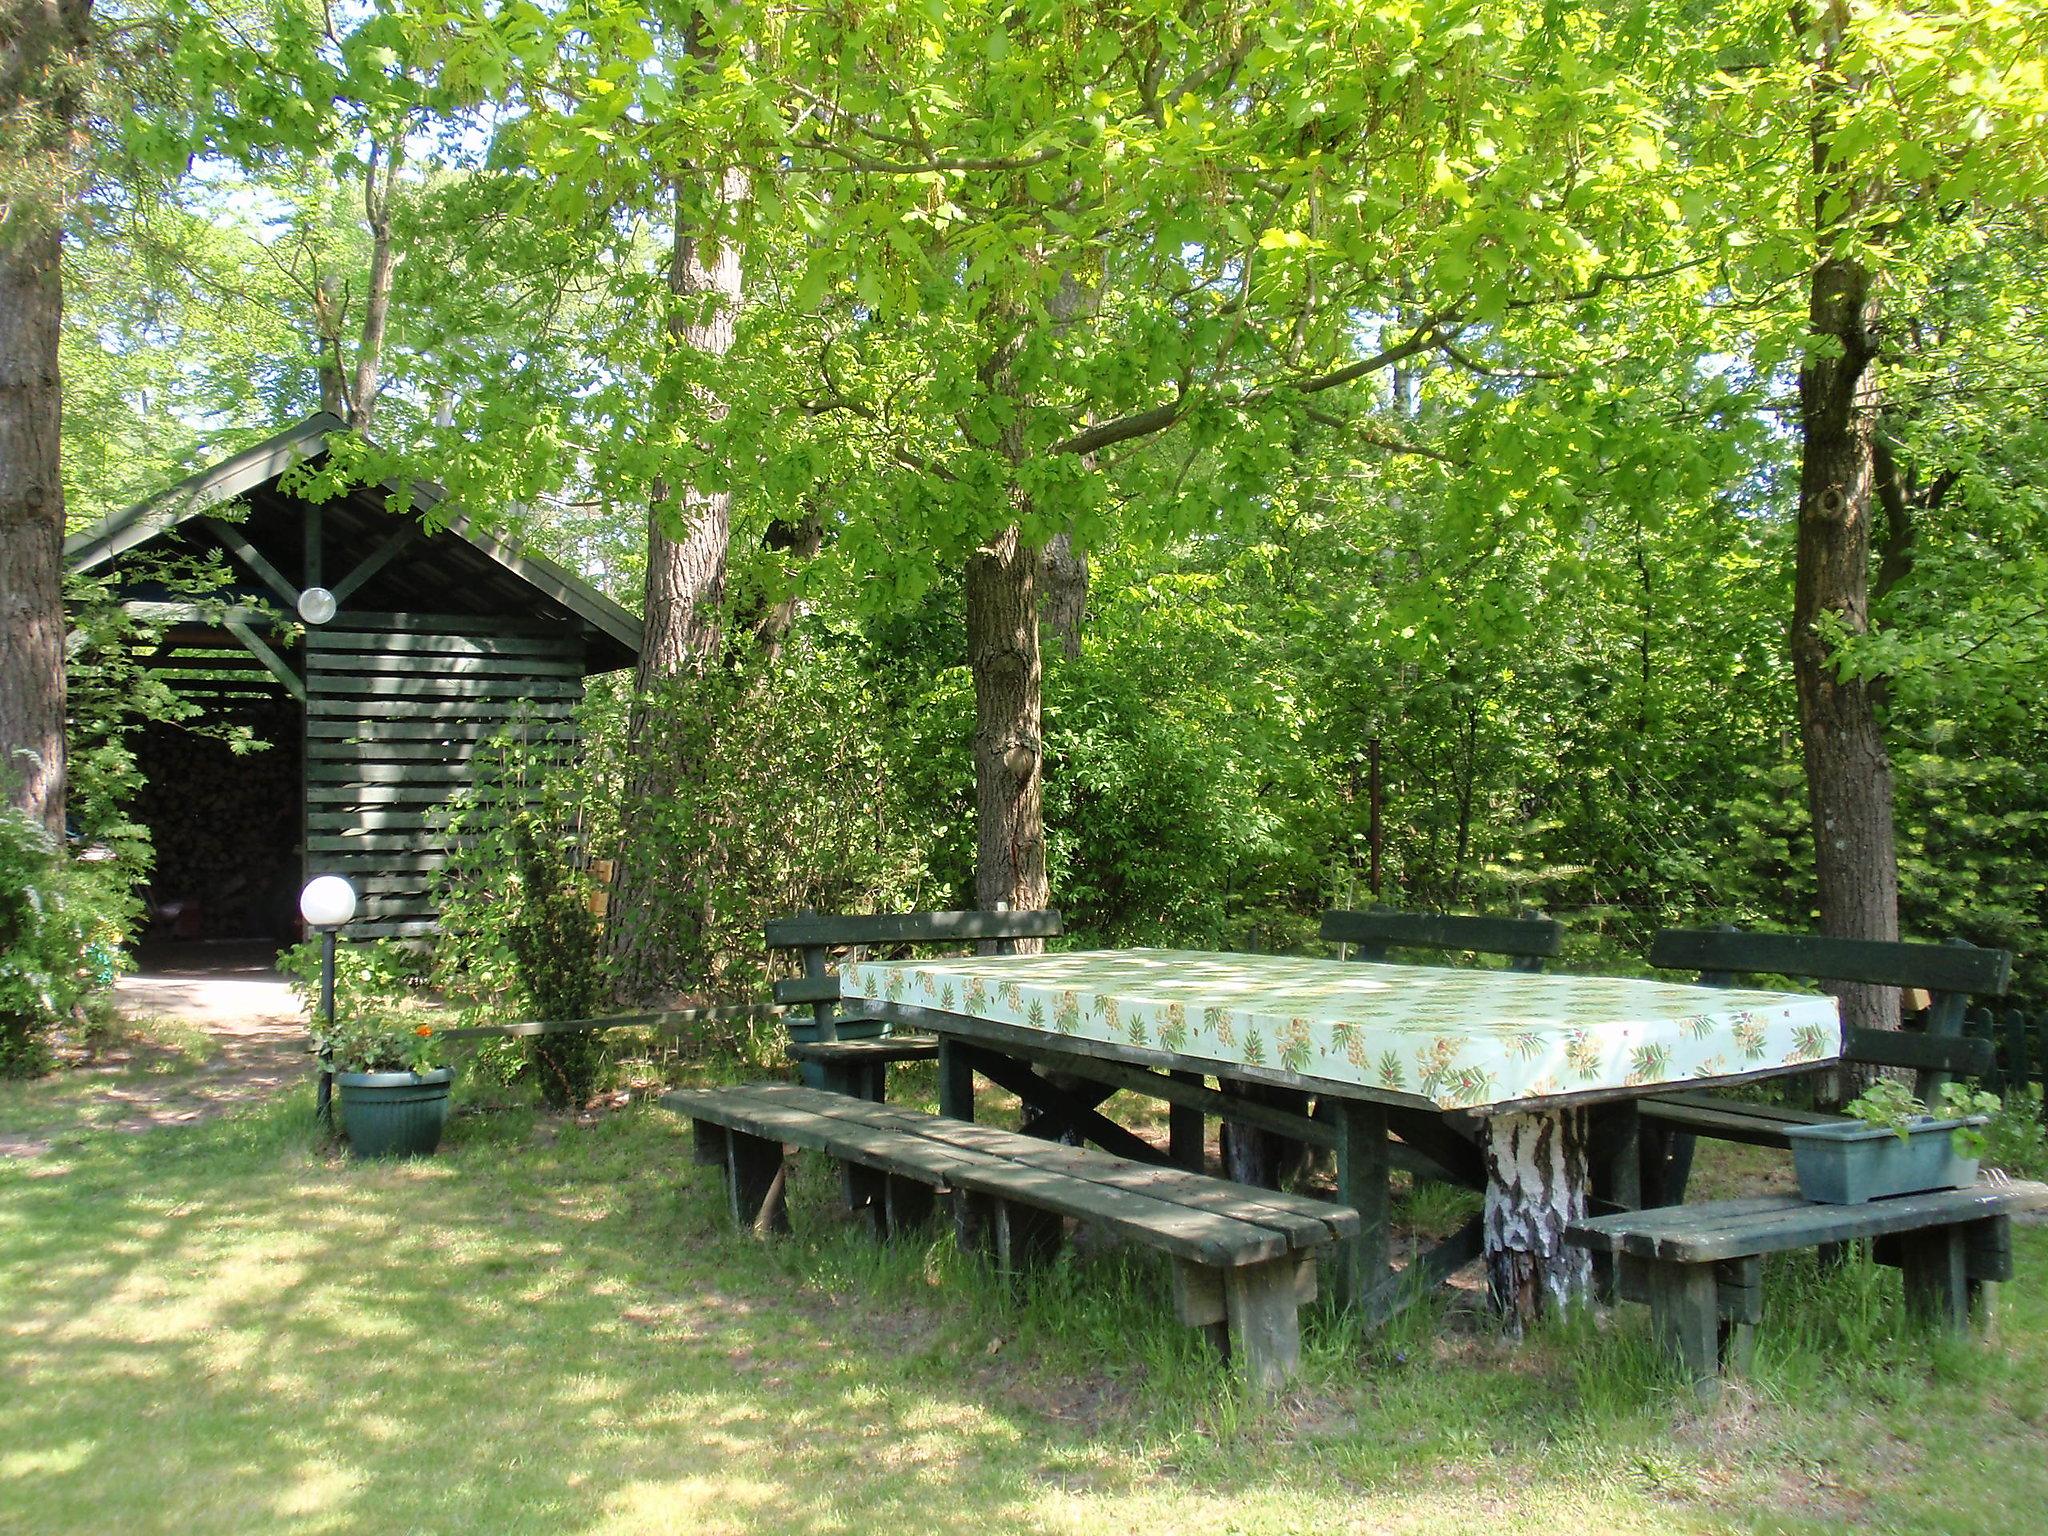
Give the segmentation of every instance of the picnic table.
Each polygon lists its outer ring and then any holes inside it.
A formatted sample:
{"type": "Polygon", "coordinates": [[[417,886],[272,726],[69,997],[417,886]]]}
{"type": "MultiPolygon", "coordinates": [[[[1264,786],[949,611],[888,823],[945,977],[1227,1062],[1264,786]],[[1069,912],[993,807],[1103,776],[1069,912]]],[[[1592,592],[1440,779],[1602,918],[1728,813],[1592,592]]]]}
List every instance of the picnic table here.
{"type": "Polygon", "coordinates": [[[1338,1282],[1348,1301],[1381,1311],[1484,1253],[1494,1298],[1517,1324],[1582,1294],[1591,1281],[1589,1254],[1564,1239],[1572,1221],[1637,1203],[1635,1099],[1674,1085],[1709,1087],[1813,1070],[1839,1056],[1842,1029],[1831,997],[1632,979],[1154,949],[846,962],[838,974],[846,1013],[930,1033],[940,1040],[941,1112],[972,1120],[975,1073],[1017,1094],[1045,1121],[1123,1155],[1163,1161],[1159,1151],[1101,1113],[1097,1105],[1119,1087],[1150,1094],[1174,1106],[1173,1149],[1185,1158],[1191,1116],[1198,1156],[1201,1116],[1209,1113],[1334,1150],[1338,1200],[1360,1212],[1360,1229],[1340,1253],[1338,1282]],[[1394,1275],[1390,1270],[1388,1176],[1397,1156],[1485,1190],[1482,1215],[1394,1275]],[[1316,1097],[1313,1116],[1233,1096],[1244,1084],[1289,1089],[1316,1097]],[[1075,1093],[1074,1077],[1100,1085],[1100,1096],[1075,1093]]]}

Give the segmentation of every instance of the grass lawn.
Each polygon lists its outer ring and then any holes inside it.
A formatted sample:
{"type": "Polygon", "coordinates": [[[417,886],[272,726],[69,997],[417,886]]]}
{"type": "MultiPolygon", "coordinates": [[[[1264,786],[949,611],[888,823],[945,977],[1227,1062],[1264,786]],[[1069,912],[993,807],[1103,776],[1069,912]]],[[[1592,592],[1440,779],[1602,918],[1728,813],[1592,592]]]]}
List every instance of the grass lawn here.
{"type": "Polygon", "coordinates": [[[1991,1343],[1942,1344],[1899,1334],[1896,1276],[1855,1264],[1826,1278],[1800,1262],[1777,1268],[1756,1373],[1705,1415],[1654,1365],[1641,1312],[1580,1318],[1519,1346],[1458,1305],[1414,1315],[1380,1338],[1312,1316],[1300,1389],[1259,1409],[1165,1315],[1165,1272],[1151,1257],[1084,1248],[1013,1297],[944,1241],[881,1249],[837,1218],[825,1169],[806,1161],[793,1182],[794,1239],[760,1244],[729,1230],[711,1173],[689,1162],[687,1130],[646,1104],[577,1125],[514,1107],[461,1114],[437,1160],[352,1167],[309,1136],[310,1092],[194,1125],[130,1133],[94,1124],[76,1080],[0,1086],[0,1128],[33,1123],[50,1149],[0,1165],[0,1532],[897,1532],[1786,1531],[1841,1529],[2011,1532],[2033,1525],[2048,1499],[2048,1231],[2025,1229],[1991,1343]]]}

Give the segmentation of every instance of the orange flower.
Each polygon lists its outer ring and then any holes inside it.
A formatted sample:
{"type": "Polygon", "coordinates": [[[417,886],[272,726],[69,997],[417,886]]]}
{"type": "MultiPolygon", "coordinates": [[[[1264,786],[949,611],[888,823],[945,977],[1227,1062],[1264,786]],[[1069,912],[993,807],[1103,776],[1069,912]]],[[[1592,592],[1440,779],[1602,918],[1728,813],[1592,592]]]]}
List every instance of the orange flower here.
{"type": "Polygon", "coordinates": [[[415,1028],[414,1033],[418,1036],[423,1039],[430,1037],[433,1032],[432,1026],[423,1023],[415,1028]]]}

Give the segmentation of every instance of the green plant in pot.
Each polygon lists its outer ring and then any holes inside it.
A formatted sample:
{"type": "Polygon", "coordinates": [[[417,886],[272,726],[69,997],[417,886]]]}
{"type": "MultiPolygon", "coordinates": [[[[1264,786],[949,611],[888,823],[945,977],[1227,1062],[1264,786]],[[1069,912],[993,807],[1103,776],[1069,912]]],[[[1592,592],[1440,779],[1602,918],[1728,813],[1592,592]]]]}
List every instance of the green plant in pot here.
{"type": "Polygon", "coordinates": [[[438,1146],[448,1115],[453,1069],[440,1063],[440,1034],[433,1023],[390,1012],[368,1012],[337,1020],[332,1028],[315,1034],[315,1050],[330,1056],[350,1155],[360,1158],[430,1155],[438,1146]]]}
{"type": "Polygon", "coordinates": [[[1801,1191],[1807,1199],[1836,1204],[1854,1204],[1896,1195],[1968,1186],[1976,1180],[1978,1163],[1986,1147],[1985,1125],[2000,1106],[1994,1095],[1952,1083],[1942,1086],[1932,1108],[1915,1097],[1902,1081],[1883,1077],[1844,1108],[1848,1120],[1787,1128],[1801,1191]]]}

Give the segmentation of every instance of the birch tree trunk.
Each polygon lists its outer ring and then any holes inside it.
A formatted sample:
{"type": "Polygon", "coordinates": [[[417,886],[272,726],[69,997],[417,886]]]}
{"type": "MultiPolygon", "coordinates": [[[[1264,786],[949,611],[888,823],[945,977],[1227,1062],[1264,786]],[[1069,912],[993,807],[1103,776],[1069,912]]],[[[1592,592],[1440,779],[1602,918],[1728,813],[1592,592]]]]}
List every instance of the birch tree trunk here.
{"type": "MultiPolygon", "coordinates": [[[[1854,637],[1869,630],[1869,565],[1875,473],[1874,441],[1881,401],[1875,370],[1880,296],[1875,278],[1861,261],[1832,248],[1843,225],[1866,210],[1871,191],[1839,173],[1831,148],[1836,101],[1858,86],[1834,72],[1847,16],[1841,0],[1826,0],[1820,11],[1812,153],[1816,182],[1814,214],[1819,253],[1809,286],[1809,331],[1825,345],[1810,350],[1800,375],[1801,453],[1793,625],[1790,638],[1812,823],[1821,928],[1830,936],[1891,941],[1899,937],[1892,774],[1879,717],[1882,681],[1840,677],[1825,622],[1854,637]]],[[[1896,990],[1856,984],[1840,990],[1845,1027],[1897,1028],[1896,990]]]]}
{"type": "Polygon", "coordinates": [[[59,345],[62,315],[61,238],[63,211],[77,183],[82,155],[77,133],[80,84],[92,42],[90,0],[0,0],[0,152],[7,160],[5,195],[0,195],[0,790],[12,804],[61,839],[65,812],[65,681],[61,551],[66,522],[59,443],[62,408],[59,345]]]}
{"type": "Polygon", "coordinates": [[[368,435],[372,428],[381,381],[381,357],[387,331],[396,260],[392,234],[392,193],[402,157],[402,146],[396,141],[384,154],[381,187],[379,178],[379,148],[373,144],[365,166],[364,213],[372,244],[363,320],[348,403],[348,419],[358,432],[368,435]]]}
{"type": "Polygon", "coordinates": [[[1491,1116],[1484,1148],[1487,1179],[1483,1212],[1485,1257],[1490,1293],[1515,1336],[1546,1314],[1561,1310],[1586,1297],[1591,1283],[1590,1253],[1565,1241],[1565,1227],[1587,1214],[1589,1120],[1586,1111],[1568,1110],[1491,1116]]]}

